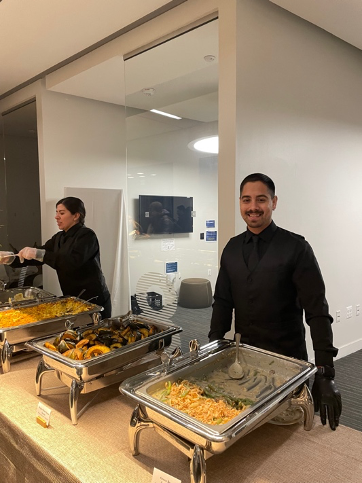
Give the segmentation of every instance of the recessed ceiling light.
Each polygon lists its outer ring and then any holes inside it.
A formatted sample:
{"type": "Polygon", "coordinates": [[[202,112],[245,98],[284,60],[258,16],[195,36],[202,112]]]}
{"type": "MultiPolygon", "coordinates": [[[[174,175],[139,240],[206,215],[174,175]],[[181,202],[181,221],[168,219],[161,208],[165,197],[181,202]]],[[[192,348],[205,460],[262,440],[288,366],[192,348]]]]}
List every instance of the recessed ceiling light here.
{"type": "Polygon", "coordinates": [[[137,175],[144,175],[144,173],[142,172],[138,172],[137,175]]]}
{"type": "Polygon", "coordinates": [[[195,150],[201,152],[212,154],[218,154],[219,143],[219,139],[218,136],[208,136],[210,137],[206,137],[198,139],[193,141],[188,145],[190,149],[195,150]]]}
{"type": "Polygon", "coordinates": [[[179,119],[178,120],[182,119],[181,117],[174,115],[161,111],[155,109],[151,109],[150,112],[151,112],[168,117],[175,119],[179,119]]]}

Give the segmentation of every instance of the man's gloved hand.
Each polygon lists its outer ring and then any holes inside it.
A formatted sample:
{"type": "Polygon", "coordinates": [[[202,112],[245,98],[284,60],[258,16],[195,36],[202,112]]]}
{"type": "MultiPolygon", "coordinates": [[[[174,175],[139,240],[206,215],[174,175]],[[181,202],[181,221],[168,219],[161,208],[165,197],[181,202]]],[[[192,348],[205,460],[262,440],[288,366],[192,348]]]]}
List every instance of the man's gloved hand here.
{"type": "Polygon", "coordinates": [[[41,261],[42,261],[45,253],[45,250],[29,247],[24,247],[23,249],[19,251],[19,257],[22,264],[24,260],[24,259],[31,260],[31,259],[35,259],[41,261]]]}
{"type": "Polygon", "coordinates": [[[312,395],[314,402],[314,406],[316,413],[319,409],[322,424],[326,425],[327,416],[329,423],[331,429],[334,431],[339,424],[339,420],[342,410],[342,403],[340,391],[336,387],[333,378],[317,374],[316,374],[312,390],[312,395]]]}

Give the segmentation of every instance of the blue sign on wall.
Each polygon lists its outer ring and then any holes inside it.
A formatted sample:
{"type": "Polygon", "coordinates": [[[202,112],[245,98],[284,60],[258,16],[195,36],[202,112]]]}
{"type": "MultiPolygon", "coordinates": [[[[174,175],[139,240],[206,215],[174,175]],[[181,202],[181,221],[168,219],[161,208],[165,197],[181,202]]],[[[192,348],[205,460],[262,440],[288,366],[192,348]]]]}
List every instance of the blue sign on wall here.
{"type": "Polygon", "coordinates": [[[206,228],[215,228],[215,220],[206,220],[206,228]]]}
{"type": "Polygon", "coordinates": [[[177,262],[166,262],[166,267],[165,269],[167,275],[169,273],[173,273],[177,272],[177,262]]]}
{"type": "Polygon", "coordinates": [[[216,242],[217,240],[217,232],[216,230],[214,231],[206,231],[206,241],[211,241],[216,242]]]}

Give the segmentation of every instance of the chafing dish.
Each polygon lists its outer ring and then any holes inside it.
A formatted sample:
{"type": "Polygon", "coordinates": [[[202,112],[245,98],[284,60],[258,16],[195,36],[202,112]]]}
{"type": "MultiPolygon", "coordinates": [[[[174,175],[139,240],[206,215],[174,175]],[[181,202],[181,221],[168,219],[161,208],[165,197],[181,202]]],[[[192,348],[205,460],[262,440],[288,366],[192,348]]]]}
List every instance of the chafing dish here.
{"type": "Polygon", "coordinates": [[[214,454],[221,453],[236,441],[261,425],[271,420],[284,411],[296,407],[304,416],[304,429],[311,430],[313,423],[314,411],[312,397],[305,381],[317,370],[313,364],[276,354],[243,344],[240,349],[245,371],[245,377],[239,381],[231,380],[227,374],[227,369],[235,359],[235,341],[219,340],[200,347],[193,341],[190,353],[171,360],[165,360],[162,365],[126,380],[120,386],[120,391],[138,403],[131,417],[129,429],[129,442],[133,456],[139,454],[139,434],[142,429],[152,428],[175,446],[190,458],[190,467],[191,483],[206,483],[206,459],[214,454]],[[196,381],[212,381],[227,393],[237,397],[249,398],[254,401],[252,405],[225,424],[216,425],[203,423],[172,407],[155,398],[154,394],[168,383],[177,381],[181,379],[196,381]]]}
{"type": "MultiPolygon", "coordinates": [[[[60,332],[70,327],[78,327],[86,325],[92,322],[97,322],[99,318],[99,314],[103,309],[103,307],[96,305],[74,297],[63,297],[58,300],[63,300],[72,299],[84,303],[89,309],[76,315],[69,314],[56,318],[40,320],[32,323],[11,327],[0,327],[0,347],[1,365],[4,373],[9,372],[11,359],[12,355],[21,352],[28,351],[30,347],[25,344],[31,340],[37,338],[50,335],[56,332],[60,332]]],[[[27,303],[15,308],[21,311],[27,307],[42,306],[52,303],[59,298],[55,298],[45,301],[39,300],[35,301],[32,300],[27,303]]],[[[6,311],[7,307],[2,307],[0,311],[6,311]]]]}
{"type": "Polygon", "coordinates": [[[16,306],[20,306],[28,304],[30,302],[38,302],[57,297],[55,295],[42,289],[29,286],[25,287],[17,287],[8,289],[0,290],[0,308],[8,308],[10,309],[16,306]]]}
{"type": "Polygon", "coordinates": [[[85,360],[73,360],[43,346],[47,342],[52,343],[55,336],[33,340],[26,345],[42,354],[36,373],[36,392],[40,397],[42,389],[41,381],[44,374],[50,371],[55,373],[56,377],[66,386],[70,388],[69,400],[71,420],[73,424],[77,424],[79,415],[77,407],[79,395],[91,392],[122,381],[127,378],[160,364],[163,349],[171,344],[172,336],[182,331],[180,327],[174,325],[170,322],[155,320],[140,316],[127,315],[105,319],[98,324],[102,327],[112,327],[116,328],[127,321],[140,322],[156,326],[159,332],[145,338],[93,358],[85,360]]]}

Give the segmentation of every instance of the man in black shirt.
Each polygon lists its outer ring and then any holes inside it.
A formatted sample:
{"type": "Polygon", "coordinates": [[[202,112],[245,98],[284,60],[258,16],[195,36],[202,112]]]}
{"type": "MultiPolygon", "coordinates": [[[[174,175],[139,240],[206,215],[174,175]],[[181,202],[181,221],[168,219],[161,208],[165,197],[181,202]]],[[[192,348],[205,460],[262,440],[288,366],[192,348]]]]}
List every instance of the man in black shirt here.
{"type": "Polygon", "coordinates": [[[321,421],[324,425],[328,416],[330,427],[334,430],[338,425],[342,406],[340,392],[335,388],[333,360],[338,351],[333,345],[333,336],[331,327],[332,319],[325,296],[325,286],[318,264],[311,247],[303,237],[280,228],[272,220],[272,213],[278,204],[273,181],[266,175],[256,173],[248,176],[242,181],[240,188],[240,212],[247,225],[247,231],[231,239],[223,250],[214,296],[213,311],[209,336],[210,341],[222,338],[230,330],[233,310],[235,310],[235,332],[241,333],[241,341],[247,344],[295,358],[308,360],[303,319],[303,310],[306,321],[310,328],[318,371],[312,390],[316,411],[320,410],[321,421]]]}

